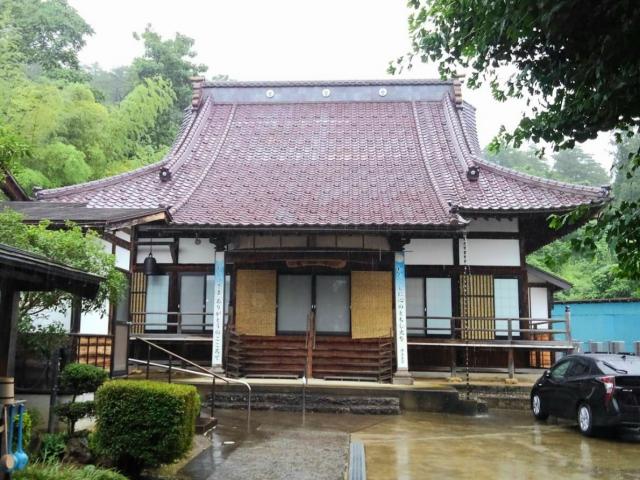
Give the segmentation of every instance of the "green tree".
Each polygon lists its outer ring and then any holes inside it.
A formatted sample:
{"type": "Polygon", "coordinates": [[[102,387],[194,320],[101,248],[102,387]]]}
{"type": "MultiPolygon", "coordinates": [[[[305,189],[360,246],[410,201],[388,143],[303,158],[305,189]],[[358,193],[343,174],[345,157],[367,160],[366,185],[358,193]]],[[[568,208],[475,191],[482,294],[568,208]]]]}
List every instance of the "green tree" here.
{"type": "Polygon", "coordinates": [[[158,121],[172,109],[175,97],[170,82],[160,77],[145,79],[131,91],[119,105],[113,109],[109,124],[108,134],[111,139],[109,155],[113,158],[136,160],[149,163],[158,159],[156,153],[166,151],[162,146],[157,149],[152,137],[158,121]]]}
{"type": "Polygon", "coordinates": [[[175,102],[174,107],[159,118],[152,135],[153,145],[157,147],[170,145],[174,138],[183,115],[183,109],[190,105],[191,95],[190,77],[202,74],[209,68],[205,65],[194,63],[193,60],[197,55],[193,48],[195,40],[177,32],[173,39],[163,40],[161,36],[152,30],[151,24],[147,26],[142,34],[134,33],[134,38],[143,42],[144,46],[144,55],[133,60],[130,71],[132,76],[137,84],[143,83],[144,80],[161,77],[170,82],[175,95],[175,102]]]}
{"type": "Polygon", "coordinates": [[[161,36],[152,30],[151,24],[147,26],[143,33],[134,33],[134,38],[144,42],[144,55],[135,59],[131,66],[131,73],[139,84],[145,79],[154,78],[159,76],[170,82],[175,94],[178,107],[181,110],[190,104],[191,96],[191,90],[190,77],[203,74],[209,68],[203,64],[197,64],[192,61],[197,55],[193,48],[195,40],[177,32],[173,39],[163,40],[161,36]]]}
{"type": "Polygon", "coordinates": [[[600,186],[609,184],[610,179],[603,167],[589,155],[583,151],[580,147],[577,146],[571,149],[562,150],[554,154],[553,176],[555,179],[572,183],[594,186],[600,186]]]}
{"type": "MultiPolygon", "coordinates": [[[[541,0],[534,2],[523,0],[489,2],[477,0],[460,1],[440,0],[408,0],[412,12],[408,21],[413,46],[408,55],[390,65],[390,71],[394,72],[415,60],[436,62],[442,77],[453,77],[462,72],[469,74],[465,84],[473,89],[488,81],[496,99],[526,98],[530,109],[512,132],[505,132],[493,143],[494,149],[501,139],[517,147],[526,141],[549,143],[554,151],[573,147],[576,143],[595,138],[601,131],[618,131],[618,141],[626,133],[634,133],[640,124],[640,58],[636,51],[640,21],[640,4],[631,0],[541,0]]],[[[640,257],[636,254],[640,240],[640,204],[636,202],[619,202],[604,210],[596,223],[588,226],[582,239],[575,244],[595,254],[597,237],[605,238],[615,251],[623,274],[640,279],[640,257]]],[[[554,228],[592,214],[587,207],[550,223],[554,228]]],[[[640,162],[640,152],[634,152],[628,165],[632,176],[640,162]]]]}
{"type": "Polygon", "coordinates": [[[485,149],[484,154],[487,159],[499,165],[532,175],[545,178],[550,177],[550,169],[548,163],[537,154],[535,147],[529,146],[526,150],[514,148],[508,145],[504,145],[497,151],[485,149]]]}
{"type": "Polygon", "coordinates": [[[101,96],[103,102],[109,105],[119,104],[133,88],[133,82],[128,66],[117,67],[108,71],[103,69],[98,65],[94,63],[87,71],[90,77],[90,84],[94,92],[100,92],[101,96]]]}
{"type": "MultiPolygon", "coordinates": [[[[38,254],[55,261],[104,277],[96,299],[82,299],[82,307],[84,311],[103,310],[106,300],[117,302],[124,291],[126,280],[123,274],[116,269],[114,256],[105,252],[97,234],[92,231],[84,232],[78,225],[68,224],[66,229],[50,229],[48,222],[44,221],[37,225],[26,225],[21,215],[6,208],[0,215],[0,242],[38,254]]],[[[20,313],[22,317],[35,315],[47,309],[51,309],[64,311],[70,300],[69,294],[59,291],[52,292],[28,292],[23,294],[20,303],[20,313]]]]}
{"type": "Polygon", "coordinates": [[[4,170],[13,170],[28,154],[28,145],[11,127],[0,123],[0,168],[4,170]]]}
{"type": "Polygon", "coordinates": [[[14,35],[14,40],[23,56],[25,63],[38,65],[46,72],[61,76],[61,71],[67,70],[78,71],[79,67],[78,53],[85,44],[85,37],[93,34],[93,30],[76,11],[64,0],[4,0],[0,5],[0,16],[6,16],[8,24],[14,35]]]}
{"type": "Polygon", "coordinates": [[[629,160],[633,153],[640,149],[640,136],[637,135],[632,137],[624,137],[620,143],[614,143],[614,159],[615,175],[612,189],[615,201],[625,201],[637,203],[640,199],[640,185],[638,180],[633,174],[629,166],[629,160]]]}

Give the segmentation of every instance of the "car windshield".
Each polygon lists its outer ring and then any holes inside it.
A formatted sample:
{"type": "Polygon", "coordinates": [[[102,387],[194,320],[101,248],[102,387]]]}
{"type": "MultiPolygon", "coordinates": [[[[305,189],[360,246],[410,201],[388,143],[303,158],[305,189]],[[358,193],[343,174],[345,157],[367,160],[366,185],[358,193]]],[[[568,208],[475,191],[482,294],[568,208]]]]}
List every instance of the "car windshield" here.
{"type": "Polygon", "coordinates": [[[598,366],[604,373],[608,373],[622,375],[640,375],[640,358],[632,355],[613,355],[609,356],[605,356],[597,360],[598,366]]]}

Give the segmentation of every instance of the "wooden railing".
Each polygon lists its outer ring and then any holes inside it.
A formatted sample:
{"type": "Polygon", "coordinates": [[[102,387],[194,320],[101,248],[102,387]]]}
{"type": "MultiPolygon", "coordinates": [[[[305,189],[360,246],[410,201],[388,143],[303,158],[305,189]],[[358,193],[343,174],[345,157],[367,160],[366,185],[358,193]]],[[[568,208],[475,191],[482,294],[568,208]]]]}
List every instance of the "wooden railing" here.
{"type": "MultiPolygon", "coordinates": [[[[130,313],[131,336],[147,333],[162,333],[187,334],[210,333],[213,327],[213,312],[182,312],[168,311],[164,312],[152,311],[138,311],[130,313]],[[148,316],[161,315],[166,317],[167,321],[155,321],[148,316]],[[202,321],[193,322],[188,320],[200,317],[202,321]]],[[[225,320],[229,314],[225,313],[225,320]]]]}
{"type": "Polygon", "coordinates": [[[423,327],[408,327],[409,342],[429,343],[448,342],[457,343],[461,342],[474,344],[485,343],[496,345],[516,345],[521,343],[542,342],[553,344],[563,345],[571,343],[570,319],[558,319],[465,317],[442,317],[430,316],[427,320],[438,320],[440,327],[427,324],[423,327]],[[441,326],[446,322],[448,326],[441,326]]]}
{"type": "Polygon", "coordinates": [[[102,368],[106,370],[110,370],[112,361],[113,337],[112,335],[79,334],[73,333],[70,334],[71,340],[72,361],[74,362],[92,365],[102,368]]]}
{"type": "MultiPolygon", "coordinates": [[[[436,327],[428,324],[421,328],[408,327],[408,345],[415,347],[423,346],[442,347],[449,347],[452,353],[451,358],[451,370],[454,377],[456,368],[455,351],[464,348],[475,348],[504,349],[507,353],[507,369],[510,379],[515,375],[515,366],[514,353],[517,349],[542,352],[561,351],[573,351],[573,345],[571,339],[570,316],[568,311],[564,319],[507,318],[447,317],[428,317],[429,320],[438,320],[449,325],[436,327]]],[[[550,352],[547,359],[543,357],[538,363],[544,363],[551,358],[550,352]]]]}

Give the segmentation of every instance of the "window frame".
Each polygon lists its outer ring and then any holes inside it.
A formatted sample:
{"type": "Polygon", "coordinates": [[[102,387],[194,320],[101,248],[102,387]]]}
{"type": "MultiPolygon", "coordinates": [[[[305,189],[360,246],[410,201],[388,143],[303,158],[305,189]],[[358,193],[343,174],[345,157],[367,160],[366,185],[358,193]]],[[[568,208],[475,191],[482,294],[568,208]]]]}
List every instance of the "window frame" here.
{"type": "Polygon", "coordinates": [[[159,327],[153,328],[148,328],[149,323],[148,320],[149,314],[145,314],[144,333],[158,334],[159,333],[175,333],[176,329],[176,325],[168,325],[173,322],[172,318],[175,316],[169,313],[171,309],[172,289],[173,279],[171,273],[167,272],[168,273],[162,273],[158,275],[146,276],[145,280],[145,312],[149,311],[148,301],[149,291],[149,279],[152,277],[167,277],[167,292],[166,305],[167,303],[166,311],[166,324],[163,329],[159,327]]]}
{"type": "Polygon", "coordinates": [[[315,334],[326,336],[346,336],[350,337],[352,332],[351,297],[351,276],[349,272],[313,272],[305,271],[299,272],[281,271],[277,271],[276,280],[276,335],[306,335],[307,329],[303,330],[284,330],[280,328],[280,297],[281,285],[280,278],[282,275],[293,276],[302,276],[311,278],[311,310],[317,313],[317,277],[322,276],[336,276],[348,278],[348,331],[342,332],[330,332],[317,330],[317,322],[315,334]]]}
{"type": "MultiPolygon", "coordinates": [[[[522,308],[521,293],[522,283],[520,275],[497,275],[493,274],[493,299],[494,317],[495,321],[502,321],[506,323],[506,328],[508,328],[509,320],[500,320],[496,314],[496,280],[516,280],[517,284],[517,288],[518,316],[517,318],[511,320],[512,330],[512,339],[522,339],[523,335],[518,329],[522,328],[519,320],[521,316],[522,308]],[[514,326],[516,327],[516,331],[514,331],[514,326]]],[[[496,330],[494,338],[504,340],[508,339],[508,331],[503,334],[498,334],[496,324],[495,328],[496,330]]]]}
{"type": "Polygon", "coordinates": [[[428,313],[427,290],[427,279],[448,279],[450,283],[450,302],[452,317],[454,317],[454,304],[454,281],[452,276],[448,275],[408,275],[406,279],[422,279],[422,289],[421,289],[423,305],[423,316],[411,316],[407,315],[407,320],[423,319],[423,333],[407,332],[408,337],[414,337],[425,338],[423,337],[451,339],[454,331],[450,331],[447,333],[428,333],[429,328],[427,323],[429,318],[428,313]]]}
{"type": "MultiPolygon", "coordinates": [[[[212,275],[207,272],[178,272],[177,293],[178,308],[177,310],[181,315],[180,315],[182,327],[182,332],[195,333],[207,333],[206,323],[207,321],[206,310],[207,288],[207,276],[212,275]],[[184,318],[182,318],[182,291],[183,279],[185,277],[203,277],[203,287],[202,321],[200,324],[196,324],[188,325],[188,327],[185,331],[185,325],[183,324],[184,318]],[[199,326],[202,328],[197,328],[199,326]]],[[[207,329],[211,331],[211,328],[207,329]]]]}

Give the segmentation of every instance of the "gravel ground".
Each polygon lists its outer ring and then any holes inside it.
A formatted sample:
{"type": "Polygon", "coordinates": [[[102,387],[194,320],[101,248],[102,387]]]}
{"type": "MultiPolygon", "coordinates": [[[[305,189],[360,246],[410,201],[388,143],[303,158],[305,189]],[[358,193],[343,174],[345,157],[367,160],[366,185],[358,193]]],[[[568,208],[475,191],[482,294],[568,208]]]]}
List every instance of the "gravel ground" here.
{"type": "Polygon", "coordinates": [[[376,424],[384,420],[385,416],[309,413],[303,418],[300,413],[265,411],[252,412],[251,421],[247,423],[246,412],[235,410],[217,410],[219,424],[212,434],[210,446],[185,464],[176,475],[155,477],[185,480],[293,480],[343,480],[348,464],[350,433],[376,424]]]}
{"type": "Polygon", "coordinates": [[[349,435],[341,432],[298,430],[274,430],[268,433],[264,431],[260,433],[267,433],[267,437],[256,441],[246,440],[241,447],[233,451],[222,464],[215,469],[208,479],[243,480],[249,479],[260,480],[292,479],[303,480],[338,480],[343,478],[348,459],[349,435]]]}

